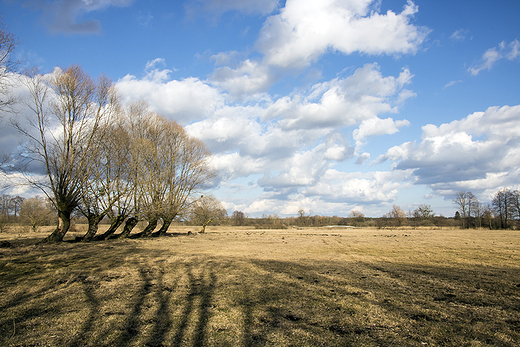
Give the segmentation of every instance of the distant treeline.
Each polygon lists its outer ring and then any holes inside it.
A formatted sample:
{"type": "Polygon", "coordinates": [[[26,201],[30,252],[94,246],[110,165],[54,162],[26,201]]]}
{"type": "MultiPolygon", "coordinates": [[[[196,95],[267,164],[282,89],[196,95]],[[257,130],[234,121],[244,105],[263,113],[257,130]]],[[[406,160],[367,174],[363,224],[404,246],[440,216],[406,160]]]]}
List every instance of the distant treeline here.
{"type": "MultiPolygon", "coordinates": [[[[275,214],[253,218],[241,211],[235,211],[229,216],[218,203],[215,209],[219,213],[214,213],[210,221],[212,225],[254,227],[260,229],[285,229],[291,227],[305,227],[344,226],[380,228],[412,227],[459,228],[520,229],[520,194],[519,190],[503,189],[496,192],[490,205],[480,203],[473,193],[464,191],[458,192],[453,200],[456,211],[453,217],[447,217],[435,214],[430,205],[419,205],[415,210],[406,212],[398,206],[394,205],[391,211],[380,217],[366,217],[362,212],[352,210],[347,217],[314,215],[307,213],[301,208],[297,211],[297,216],[281,217],[275,214]]],[[[4,230],[9,224],[20,224],[25,225],[35,232],[40,226],[56,224],[56,211],[51,203],[45,199],[40,197],[25,199],[19,196],[1,195],[0,200],[0,231],[4,230]]],[[[192,213],[177,217],[173,225],[200,225],[204,223],[200,218],[200,214],[192,213]]],[[[74,224],[89,224],[86,218],[77,213],[73,217],[74,224]]],[[[110,224],[110,219],[104,218],[100,224],[110,224]]],[[[212,210],[208,208],[203,211],[212,210]]]]}

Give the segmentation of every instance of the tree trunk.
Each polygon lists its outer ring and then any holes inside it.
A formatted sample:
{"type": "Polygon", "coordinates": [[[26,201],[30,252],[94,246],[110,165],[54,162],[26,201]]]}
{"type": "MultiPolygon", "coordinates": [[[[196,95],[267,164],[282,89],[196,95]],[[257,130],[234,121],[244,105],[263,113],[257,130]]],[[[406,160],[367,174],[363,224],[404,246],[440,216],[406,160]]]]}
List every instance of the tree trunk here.
{"type": "Polygon", "coordinates": [[[56,228],[53,233],[43,240],[42,242],[46,243],[50,243],[61,242],[69,229],[71,222],[71,212],[65,211],[58,211],[58,224],[56,228]]]}
{"type": "Polygon", "coordinates": [[[159,230],[155,233],[154,232],[153,236],[161,236],[165,234],[167,234],[166,233],[174,218],[173,216],[173,218],[169,219],[171,218],[164,219],[163,217],[163,224],[159,230]]]}
{"type": "Polygon", "coordinates": [[[125,217],[124,215],[119,215],[117,216],[111,220],[111,224],[107,231],[100,237],[105,240],[106,240],[110,238],[124,221],[125,217]]]}
{"type": "Polygon", "coordinates": [[[83,236],[82,241],[85,242],[91,241],[94,237],[98,230],[98,227],[99,223],[103,217],[103,216],[93,214],[87,217],[88,223],[88,229],[87,233],[83,236]]]}
{"type": "Polygon", "coordinates": [[[158,219],[157,218],[155,219],[150,220],[148,224],[139,236],[142,237],[146,237],[150,236],[155,229],[158,223],[158,219]]]}
{"type": "Polygon", "coordinates": [[[207,225],[209,225],[212,221],[212,219],[211,219],[207,221],[202,224],[201,231],[198,233],[205,233],[205,229],[207,225]]]}
{"type": "Polygon", "coordinates": [[[131,232],[133,228],[137,225],[138,221],[138,219],[134,217],[131,217],[126,221],[123,232],[117,236],[119,237],[117,238],[126,238],[131,232]]]}

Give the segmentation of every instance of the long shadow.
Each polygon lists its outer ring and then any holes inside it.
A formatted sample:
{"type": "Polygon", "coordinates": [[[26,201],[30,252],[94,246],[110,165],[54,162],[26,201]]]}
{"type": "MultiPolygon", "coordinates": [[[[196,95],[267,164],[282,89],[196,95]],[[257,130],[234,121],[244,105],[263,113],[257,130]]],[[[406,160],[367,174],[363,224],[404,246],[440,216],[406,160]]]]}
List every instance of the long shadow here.
{"type": "Polygon", "coordinates": [[[139,319],[145,298],[145,297],[150,291],[151,286],[150,283],[150,278],[147,271],[142,268],[138,270],[143,283],[137,295],[136,303],[134,302],[132,311],[127,318],[121,333],[117,339],[113,342],[113,346],[123,347],[131,344],[133,338],[139,335],[139,329],[140,321],[139,319]]]}
{"type": "MultiPolygon", "coordinates": [[[[13,253],[5,253],[12,265],[8,268],[1,269],[6,281],[0,281],[0,291],[15,292],[9,299],[2,299],[0,321],[0,345],[23,343],[49,338],[44,332],[35,331],[32,327],[44,317],[47,324],[59,335],[52,338],[53,342],[65,346],[99,345],[126,346],[138,335],[140,326],[139,317],[145,296],[150,292],[150,276],[145,269],[139,269],[142,284],[138,292],[136,301],[132,306],[132,310],[124,324],[122,333],[111,342],[98,338],[97,342],[93,341],[94,329],[103,325],[103,318],[100,313],[100,306],[111,298],[96,290],[104,278],[96,278],[105,271],[115,272],[123,264],[127,269],[134,268],[134,264],[122,261],[130,256],[138,256],[143,252],[150,252],[140,248],[138,243],[107,242],[94,244],[66,243],[55,245],[43,245],[17,250],[13,253]],[[64,316],[71,313],[78,309],[88,312],[79,324],[76,335],[67,334],[63,326],[54,324],[64,316]],[[71,302],[69,294],[85,298],[71,302]],[[37,285],[38,290],[31,290],[37,285]],[[28,273],[25,269],[32,269],[28,273]]],[[[101,331],[96,331],[96,337],[101,331]]],[[[124,287],[120,291],[129,289],[124,287]]],[[[114,335],[112,330],[109,334],[114,335]]]]}
{"type": "Polygon", "coordinates": [[[194,342],[193,346],[203,346],[206,338],[207,325],[210,317],[210,313],[209,308],[211,307],[212,297],[217,280],[216,276],[213,270],[211,268],[206,276],[205,275],[206,270],[204,270],[199,279],[203,282],[204,277],[209,277],[204,282],[200,291],[201,300],[200,307],[200,311],[198,323],[195,329],[195,335],[194,342]]]}
{"type": "MultiPolygon", "coordinates": [[[[442,341],[448,345],[457,345],[458,339],[486,341],[491,344],[502,344],[492,328],[487,332],[467,330],[475,322],[483,322],[508,336],[520,336],[511,332],[518,331],[520,302],[517,289],[505,273],[520,279],[520,269],[486,269],[478,267],[454,269],[448,266],[374,263],[353,263],[349,265],[336,262],[327,262],[308,264],[269,260],[252,260],[253,264],[269,274],[278,275],[275,285],[288,296],[281,298],[272,286],[268,291],[267,298],[261,305],[265,315],[261,329],[265,332],[282,324],[286,327],[292,324],[311,333],[332,333],[345,343],[355,345],[360,338],[382,345],[396,344],[396,338],[406,345],[419,344],[432,331],[443,331],[442,341]],[[371,306],[387,318],[382,320],[383,325],[370,325],[355,317],[348,319],[353,325],[345,325],[343,318],[351,314],[358,315],[371,306]],[[297,314],[291,313],[291,306],[298,303],[294,298],[302,302],[318,302],[324,307],[319,311],[325,319],[319,323],[312,317],[313,311],[311,307],[300,306],[297,314]],[[353,311],[345,310],[345,303],[355,303],[357,308],[353,311]],[[500,311],[504,318],[497,317],[489,308],[500,311]],[[465,330],[467,335],[461,337],[459,330],[465,330]],[[394,317],[396,323],[390,324],[390,317],[394,317]],[[335,304],[339,298],[343,305],[335,304]],[[487,280],[479,282],[479,277],[487,280]]],[[[434,335],[428,338],[434,344],[439,343],[434,335]]]]}
{"type": "Polygon", "coordinates": [[[84,322],[80,332],[77,335],[69,344],[69,346],[74,347],[79,346],[83,346],[84,342],[87,338],[87,336],[91,330],[91,328],[99,317],[99,309],[100,305],[99,301],[96,297],[92,291],[92,285],[86,284],[83,281],[83,290],[85,295],[87,299],[87,304],[89,307],[89,315],[86,321],[84,322]]]}
{"type": "Polygon", "coordinates": [[[184,342],[191,318],[194,313],[198,311],[198,319],[195,328],[193,339],[193,346],[204,346],[207,331],[207,327],[210,316],[210,310],[214,289],[217,281],[217,277],[212,269],[207,269],[208,263],[203,266],[199,275],[195,277],[193,269],[197,264],[189,264],[186,270],[189,283],[189,292],[186,297],[186,301],[181,316],[181,320],[178,326],[177,331],[172,344],[174,346],[181,346],[184,342]],[[194,304],[196,300],[200,300],[200,304],[198,307],[194,304]]]}

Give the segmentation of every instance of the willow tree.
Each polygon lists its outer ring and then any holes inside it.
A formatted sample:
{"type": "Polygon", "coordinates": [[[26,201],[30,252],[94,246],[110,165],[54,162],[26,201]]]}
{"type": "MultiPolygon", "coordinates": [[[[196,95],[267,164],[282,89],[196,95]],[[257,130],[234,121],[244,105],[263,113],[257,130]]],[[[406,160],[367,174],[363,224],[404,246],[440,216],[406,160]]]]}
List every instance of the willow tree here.
{"type": "Polygon", "coordinates": [[[165,157],[165,161],[170,164],[167,167],[166,176],[167,188],[164,195],[162,213],[163,224],[158,234],[165,234],[173,219],[189,207],[189,202],[192,197],[198,195],[202,189],[206,188],[218,174],[212,167],[209,162],[211,154],[203,142],[195,138],[189,136],[181,126],[174,122],[170,122],[167,127],[172,135],[168,137],[167,151],[165,157]]]}
{"type": "MultiPolygon", "coordinates": [[[[114,117],[115,121],[107,126],[109,128],[100,133],[105,136],[99,141],[100,149],[96,156],[92,158],[94,165],[88,184],[84,188],[79,207],[80,212],[87,218],[88,224],[88,230],[82,241],[90,241],[96,235],[100,221],[107,215],[113,216],[114,209],[118,209],[118,213],[115,221],[111,219],[111,227],[115,227],[114,231],[122,223],[121,208],[128,208],[129,194],[133,186],[130,176],[131,171],[128,165],[129,140],[126,132],[119,122],[120,117],[114,117]]],[[[107,232],[107,236],[113,233],[110,229],[107,232]]]]}
{"type": "Polygon", "coordinates": [[[25,127],[19,123],[15,123],[16,128],[29,137],[30,141],[28,148],[31,154],[31,159],[40,162],[46,170],[46,180],[36,180],[30,172],[25,172],[28,181],[43,191],[54,202],[58,215],[58,224],[55,230],[44,240],[48,242],[60,242],[69,230],[72,212],[79,206],[85,186],[91,178],[95,163],[92,159],[100,150],[99,144],[110,118],[112,107],[117,104],[117,96],[111,81],[102,75],[96,82],[79,66],[72,66],[64,70],[56,69],[50,77],[35,73],[29,73],[23,81],[29,92],[31,98],[27,105],[33,111],[28,120],[29,127],[25,127]]]}
{"type": "Polygon", "coordinates": [[[106,232],[103,234],[102,238],[106,239],[110,238],[126,219],[127,221],[124,230],[119,237],[126,237],[136,225],[138,220],[137,216],[139,207],[139,167],[141,163],[139,158],[142,152],[141,139],[142,130],[151,114],[148,105],[143,102],[132,102],[125,105],[113,127],[111,134],[107,137],[108,147],[112,158],[111,165],[115,168],[111,171],[116,174],[110,188],[106,192],[118,197],[107,214],[110,221],[110,225],[106,232]]]}
{"type": "Polygon", "coordinates": [[[181,125],[153,112],[147,119],[140,122],[141,126],[135,144],[139,148],[136,168],[138,192],[138,202],[140,214],[149,223],[140,236],[149,236],[156,229],[159,220],[162,219],[162,225],[156,234],[160,235],[166,233],[173,220],[179,213],[187,208],[189,199],[198,193],[209,184],[216,174],[215,170],[209,164],[210,153],[202,141],[189,136],[181,125]]]}

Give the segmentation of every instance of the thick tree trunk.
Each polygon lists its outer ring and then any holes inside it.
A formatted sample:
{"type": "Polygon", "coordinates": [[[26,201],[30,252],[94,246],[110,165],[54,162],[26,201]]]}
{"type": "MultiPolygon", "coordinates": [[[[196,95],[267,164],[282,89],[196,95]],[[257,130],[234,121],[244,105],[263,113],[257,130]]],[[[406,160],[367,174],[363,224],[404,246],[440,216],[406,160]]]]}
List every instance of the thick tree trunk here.
{"type": "Polygon", "coordinates": [[[137,225],[138,221],[138,219],[134,217],[131,217],[126,221],[123,232],[117,236],[119,237],[117,238],[124,238],[128,237],[128,236],[136,225],[137,225]]]}
{"type": "Polygon", "coordinates": [[[96,215],[92,215],[88,217],[87,218],[89,224],[87,233],[83,236],[82,241],[87,242],[92,240],[97,232],[99,223],[103,217],[103,216],[96,215]]]}
{"type": "Polygon", "coordinates": [[[154,232],[153,236],[161,236],[165,234],[167,234],[166,233],[174,218],[173,216],[173,218],[169,219],[171,218],[165,219],[163,217],[163,224],[159,230],[155,233],[154,232]]]}
{"type": "Polygon", "coordinates": [[[119,215],[117,216],[111,220],[111,224],[107,231],[100,237],[105,240],[106,240],[110,238],[124,221],[125,217],[124,215],[119,215]]]}
{"type": "Polygon", "coordinates": [[[58,211],[58,224],[56,228],[53,233],[43,240],[42,242],[46,243],[50,243],[61,242],[69,229],[71,222],[71,212],[65,211],[58,211]]]}
{"type": "Polygon", "coordinates": [[[158,219],[151,219],[148,224],[139,236],[142,237],[149,237],[155,229],[156,228],[158,223],[158,219]]]}

